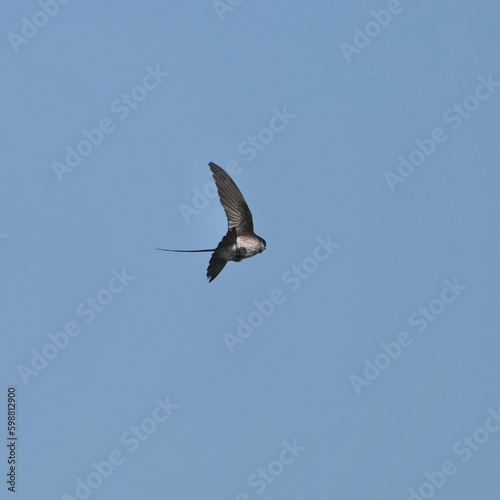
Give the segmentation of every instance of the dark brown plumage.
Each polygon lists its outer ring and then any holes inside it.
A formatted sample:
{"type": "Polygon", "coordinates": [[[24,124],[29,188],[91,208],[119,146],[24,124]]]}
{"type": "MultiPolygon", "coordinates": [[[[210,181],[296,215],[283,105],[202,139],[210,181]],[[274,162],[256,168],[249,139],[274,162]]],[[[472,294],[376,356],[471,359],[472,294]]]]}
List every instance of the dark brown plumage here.
{"type": "Polygon", "coordinates": [[[213,252],[207,271],[209,282],[213,281],[220,273],[229,261],[239,262],[244,259],[249,258],[265,250],[266,242],[254,233],[252,214],[241,192],[232,179],[223,169],[211,161],[209,165],[214,178],[221,203],[226,213],[228,224],[228,232],[222,239],[216,249],[194,250],[180,250],[158,249],[163,251],[176,252],[213,252]]]}

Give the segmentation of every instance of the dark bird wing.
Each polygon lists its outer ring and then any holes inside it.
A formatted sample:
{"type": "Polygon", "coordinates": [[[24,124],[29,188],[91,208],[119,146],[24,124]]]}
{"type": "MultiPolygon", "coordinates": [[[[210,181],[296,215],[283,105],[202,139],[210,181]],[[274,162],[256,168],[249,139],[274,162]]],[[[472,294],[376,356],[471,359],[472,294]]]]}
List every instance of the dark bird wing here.
{"type": "Polygon", "coordinates": [[[207,277],[209,280],[209,282],[213,281],[220,273],[223,269],[227,263],[227,261],[223,259],[213,256],[210,260],[209,266],[207,270],[207,277]]]}
{"type": "Polygon", "coordinates": [[[211,161],[209,165],[214,177],[221,203],[225,211],[228,222],[228,229],[236,228],[237,235],[253,235],[253,221],[251,212],[241,192],[229,175],[220,167],[211,161]]]}
{"type": "Polygon", "coordinates": [[[221,254],[217,251],[233,245],[236,243],[236,229],[234,228],[229,230],[228,230],[227,234],[221,240],[211,257],[207,271],[206,275],[210,282],[214,280],[220,273],[223,269],[228,261],[218,256],[221,254]]]}

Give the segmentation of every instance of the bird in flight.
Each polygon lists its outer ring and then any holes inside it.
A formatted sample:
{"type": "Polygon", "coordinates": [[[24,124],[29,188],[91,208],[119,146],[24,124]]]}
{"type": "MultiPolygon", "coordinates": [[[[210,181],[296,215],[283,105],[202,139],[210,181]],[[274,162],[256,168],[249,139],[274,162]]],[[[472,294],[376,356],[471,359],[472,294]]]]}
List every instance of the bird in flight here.
{"type": "Polygon", "coordinates": [[[192,250],[157,249],[162,251],[191,253],[202,252],[213,252],[208,266],[206,275],[210,282],[214,280],[224,268],[228,261],[238,262],[262,252],[266,249],[266,241],[255,234],[253,228],[253,221],[251,212],[241,192],[229,175],[220,167],[211,161],[209,165],[212,172],[220,199],[228,220],[228,232],[221,240],[216,249],[192,250]]]}

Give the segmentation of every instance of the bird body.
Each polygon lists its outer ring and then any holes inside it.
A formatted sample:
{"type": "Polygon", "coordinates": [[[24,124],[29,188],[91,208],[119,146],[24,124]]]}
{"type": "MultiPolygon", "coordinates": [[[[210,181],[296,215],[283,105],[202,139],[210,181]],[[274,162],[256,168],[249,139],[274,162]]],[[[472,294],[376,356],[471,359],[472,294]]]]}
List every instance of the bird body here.
{"type": "Polygon", "coordinates": [[[266,249],[266,241],[253,232],[253,218],[243,195],[229,175],[220,167],[211,161],[209,164],[216,184],[221,203],[225,211],[228,222],[228,232],[222,239],[216,249],[192,250],[181,250],[157,249],[162,251],[191,253],[200,252],[213,252],[207,271],[209,282],[213,281],[223,269],[228,261],[239,262],[262,252],[266,249]]]}

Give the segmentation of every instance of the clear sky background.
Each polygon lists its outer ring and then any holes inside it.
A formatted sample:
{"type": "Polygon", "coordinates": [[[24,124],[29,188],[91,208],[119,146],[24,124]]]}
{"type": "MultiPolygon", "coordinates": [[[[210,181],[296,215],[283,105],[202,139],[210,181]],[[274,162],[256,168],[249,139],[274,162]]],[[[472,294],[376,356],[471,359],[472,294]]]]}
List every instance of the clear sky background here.
{"type": "MultiPolygon", "coordinates": [[[[7,388],[16,389],[16,499],[340,499],[497,499],[500,488],[499,236],[500,5],[497,0],[268,2],[224,0],[217,10],[211,1],[174,2],[72,1],[66,4],[23,0],[2,3],[0,21],[2,67],[0,260],[2,281],[1,436],[0,470],[3,478],[8,471],[7,388]],[[213,192],[209,161],[230,168],[253,213],[256,233],[267,240],[266,252],[240,264],[230,263],[210,285],[204,277],[210,254],[168,254],[155,248],[214,248],[228,229],[225,214],[213,192]]],[[[7,483],[2,481],[0,497],[8,497],[7,483]]]]}

